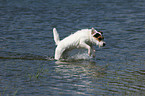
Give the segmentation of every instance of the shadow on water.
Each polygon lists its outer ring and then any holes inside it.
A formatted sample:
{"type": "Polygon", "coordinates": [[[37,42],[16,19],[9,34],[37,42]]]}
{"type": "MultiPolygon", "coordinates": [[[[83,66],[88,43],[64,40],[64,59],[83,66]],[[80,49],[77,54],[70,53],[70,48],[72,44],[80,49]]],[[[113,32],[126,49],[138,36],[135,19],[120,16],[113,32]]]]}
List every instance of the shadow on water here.
{"type": "Polygon", "coordinates": [[[5,51],[1,52],[0,57],[0,59],[16,59],[29,60],[45,60],[49,61],[54,60],[53,57],[44,56],[36,55],[28,53],[23,53],[9,52],[3,52],[5,51]]]}
{"type": "MultiPolygon", "coordinates": [[[[54,61],[55,60],[54,57],[48,56],[44,56],[28,53],[20,53],[16,52],[2,51],[0,55],[0,59],[15,59],[30,60],[41,60],[54,61]]],[[[86,60],[93,60],[93,57],[88,56],[87,53],[77,53],[79,54],[74,54],[63,59],[61,59],[61,61],[66,62],[76,62],[86,60]]]]}

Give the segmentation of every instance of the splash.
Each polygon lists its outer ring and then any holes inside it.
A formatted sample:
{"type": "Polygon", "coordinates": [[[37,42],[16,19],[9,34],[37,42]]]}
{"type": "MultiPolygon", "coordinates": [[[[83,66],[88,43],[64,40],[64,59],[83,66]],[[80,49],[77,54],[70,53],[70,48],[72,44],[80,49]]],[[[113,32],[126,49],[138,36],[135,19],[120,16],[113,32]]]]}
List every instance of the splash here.
{"type": "Polygon", "coordinates": [[[81,49],[83,50],[81,50],[80,48],[79,50],[75,50],[71,51],[66,55],[68,55],[66,59],[65,57],[65,60],[72,61],[85,60],[89,60],[93,58],[93,57],[88,55],[86,50],[81,49]]]}
{"type": "Polygon", "coordinates": [[[78,60],[76,59],[81,60],[81,59],[88,60],[90,59],[93,58],[86,53],[77,53],[79,54],[75,54],[75,55],[70,57],[70,59],[75,59],[78,60]]]}

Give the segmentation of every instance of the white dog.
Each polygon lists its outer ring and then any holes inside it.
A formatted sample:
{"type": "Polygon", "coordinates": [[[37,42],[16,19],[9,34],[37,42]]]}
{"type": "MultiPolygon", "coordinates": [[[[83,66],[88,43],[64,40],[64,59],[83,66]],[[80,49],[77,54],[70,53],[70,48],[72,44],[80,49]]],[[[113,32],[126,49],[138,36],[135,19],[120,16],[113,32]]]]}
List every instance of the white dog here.
{"type": "Polygon", "coordinates": [[[73,34],[72,34],[69,36],[60,41],[59,37],[59,33],[58,35],[56,28],[53,28],[53,30],[54,40],[57,46],[55,52],[55,59],[58,60],[61,58],[62,58],[64,52],[77,48],[83,48],[88,49],[88,55],[91,56],[92,52],[94,56],[95,51],[92,45],[93,44],[99,45],[100,48],[100,46],[104,46],[107,44],[103,41],[104,37],[102,36],[103,32],[99,32],[94,29],[95,28],[89,29],[84,29],[80,30],[73,34]]]}

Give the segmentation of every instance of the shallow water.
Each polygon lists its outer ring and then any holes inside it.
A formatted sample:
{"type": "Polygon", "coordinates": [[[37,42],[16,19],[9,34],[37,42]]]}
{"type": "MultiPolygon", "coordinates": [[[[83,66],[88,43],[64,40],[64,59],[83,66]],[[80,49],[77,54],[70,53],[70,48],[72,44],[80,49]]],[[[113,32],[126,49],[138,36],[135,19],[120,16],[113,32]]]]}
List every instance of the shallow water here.
{"type": "Polygon", "coordinates": [[[2,0],[0,4],[0,70],[0,94],[3,96],[9,96],[13,95],[20,96],[40,96],[55,95],[53,96],[62,95],[83,95],[81,96],[90,95],[96,96],[109,95],[134,95],[143,96],[145,93],[145,35],[144,33],[145,31],[145,10],[145,1],[141,0],[124,0],[126,1],[118,0],[117,1],[111,0],[96,0],[98,1],[90,0],[76,0],[72,1],[66,0],[61,1],[61,0],[50,1],[44,0],[24,0],[2,0]],[[107,45],[102,48],[95,47],[96,51],[96,57],[94,58],[89,57],[86,50],[72,56],[64,61],[56,61],[53,59],[54,57],[55,44],[53,40],[53,36],[52,31],[53,27],[56,27],[60,35],[61,39],[78,30],[86,28],[91,28],[93,27],[104,32],[105,41],[107,45]]]}

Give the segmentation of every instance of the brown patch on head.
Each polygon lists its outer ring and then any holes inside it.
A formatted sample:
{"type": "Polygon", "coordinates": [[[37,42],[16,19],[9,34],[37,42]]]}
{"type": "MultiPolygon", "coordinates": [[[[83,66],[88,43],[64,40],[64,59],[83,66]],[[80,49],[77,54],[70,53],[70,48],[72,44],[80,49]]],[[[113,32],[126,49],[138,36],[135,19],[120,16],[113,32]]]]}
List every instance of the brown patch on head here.
{"type": "Polygon", "coordinates": [[[93,27],[91,33],[93,35],[93,39],[94,38],[99,41],[99,42],[103,40],[105,38],[101,35],[103,35],[103,32],[102,31],[98,31],[98,33],[93,27]]]}
{"type": "Polygon", "coordinates": [[[101,41],[105,38],[104,37],[100,35],[101,36],[95,37],[93,35],[94,38],[100,42],[101,41]]]}
{"type": "Polygon", "coordinates": [[[105,38],[102,36],[100,36],[97,38],[99,42],[103,40],[105,38]]]}
{"type": "Polygon", "coordinates": [[[100,35],[101,37],[100,33],[95,33],[93,36],[93,37],[98,38],[100,35]]]}

